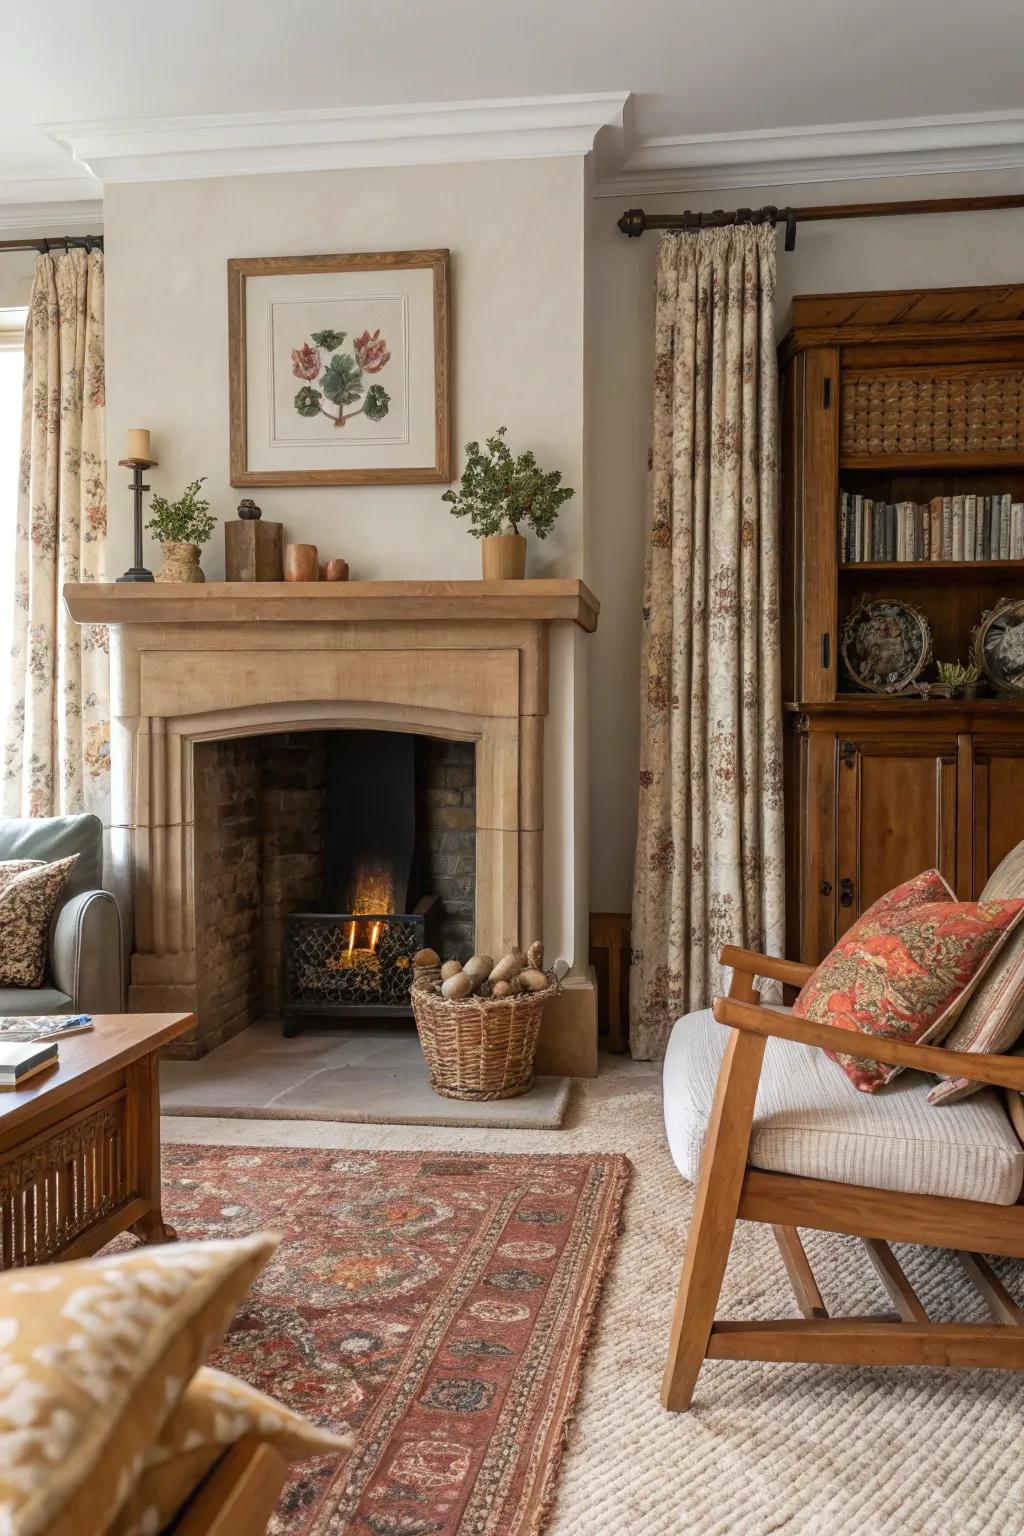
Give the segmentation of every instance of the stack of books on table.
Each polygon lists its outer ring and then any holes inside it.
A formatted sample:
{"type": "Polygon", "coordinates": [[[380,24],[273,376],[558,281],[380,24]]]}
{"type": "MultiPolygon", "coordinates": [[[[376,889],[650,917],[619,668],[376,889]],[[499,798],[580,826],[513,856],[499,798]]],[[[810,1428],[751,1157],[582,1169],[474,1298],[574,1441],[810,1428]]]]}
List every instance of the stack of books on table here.
{"type": "Polygon", "coordinates": [[[925,503],[906,501],[888,503],[847,492],[840,492],[840,551],[843,564],[898,562],[1024,560],[1024,502],[1014,502],[1010,494],[937,496],[925,503]]]}

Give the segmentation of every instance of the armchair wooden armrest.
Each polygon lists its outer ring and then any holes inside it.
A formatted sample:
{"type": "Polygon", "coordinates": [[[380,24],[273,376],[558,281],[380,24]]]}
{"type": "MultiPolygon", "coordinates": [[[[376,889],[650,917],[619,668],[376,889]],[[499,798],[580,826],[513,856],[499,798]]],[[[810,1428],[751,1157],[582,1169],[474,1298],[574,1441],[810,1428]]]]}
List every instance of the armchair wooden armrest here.
{"type": "Polygon", "coordinates": [[[726,944],[720,952],[720,964],[751,977],[758,976],[778,980],[786,985],[801,988],[814,972],[815,967],[777,957],[763,955],[757,952],[726,944]]]}
{"type": "Polygon", "coordinates": [[[763,1037],[776,1037],[816,1047],[945,1076],[962,1076],[972,1081],[1003,1086],[1024,1093],[1024,1057],[957,1052],[933,1046],[912,1044],[896,1039],[887,1039],[817,1023],[734,998],[716,997],[713,1002],[713,1016],[721,1024],[763,1037]]]}

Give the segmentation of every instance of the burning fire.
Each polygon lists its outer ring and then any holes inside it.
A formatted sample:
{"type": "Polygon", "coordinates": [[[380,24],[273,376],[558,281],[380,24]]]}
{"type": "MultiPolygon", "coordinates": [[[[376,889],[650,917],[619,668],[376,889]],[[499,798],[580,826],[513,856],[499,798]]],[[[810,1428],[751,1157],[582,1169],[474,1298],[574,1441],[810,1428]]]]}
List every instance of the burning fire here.
{"type": "Polygon", "coordinates": [[[353,918],[348,925],[347,946],[333,966],[337,969],[360,967],[375,968],[380,964],[376,953],[382,925],[380,915],[394,912],[394,883],[392,870],[386,866],[369,866],[360,869],[355,880],[355,893],[352,903],[353,918]],[[375,917],[373,922],[359,922],[358,918],[363,915],[375,917]]]}

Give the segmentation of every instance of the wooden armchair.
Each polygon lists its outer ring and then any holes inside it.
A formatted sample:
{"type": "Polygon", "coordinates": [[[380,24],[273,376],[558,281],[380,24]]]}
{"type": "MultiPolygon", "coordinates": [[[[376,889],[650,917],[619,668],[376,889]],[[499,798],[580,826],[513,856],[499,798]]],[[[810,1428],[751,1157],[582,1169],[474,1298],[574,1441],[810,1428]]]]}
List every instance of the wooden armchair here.
{"type": "MultiPolygon", "coordinates": [[[[727,946],[720,959],[734,970],[728,998],[715,998],[712,1015],[729,1033],[704,1134],[704,1145],[662,1388],[662,1404],[672,1411],[688,1409],[704,1359],[1024,1368],[1024,1315],[979,1253],[1024,1257],[1024,1207],[1013,1193],[1015,1139],[999,1144],[999,1106],[990,1095],[981,1109],[1005,1173],[1000,1203],[847,1183],[753,1167],[748,1158],[768,1037],[820,1049],[850,1050],[849,1032],[799,1019],[787,1011],[762,1005],[754,986],[755,975],[800,987],[813,968],[727,946]],[[772,1225],[802,1318],[760,1322],[716,1320],[717,1305],[737,1219],[772,1225]],[[897,1315],[893,1320],[829,1316],[796,1230],[802,1226],[860,1236],[897,1315]],[[888,1244],[892,1239],[952,1248],[979,1292],[993,1321],[985,1324],[931,1323],[888,1244]]],[[[1024,1091],[1024,1058],[961,1053],[861,1035],[857,1054],[882,1062],[1024,1091]]],[[[979,1097],[929,1112],[936,1116],[957,1115],[979,1097]]],[[[857,1115],[877,1111],[875,1099],[858,1094],[857,1115]]],[[[675,1026],[678,1031],[707,1016],[691,1015],[675,1026]]],[[[954,1123],[937,1124],[937,1135],[948,1132],[954,1123]]]]}

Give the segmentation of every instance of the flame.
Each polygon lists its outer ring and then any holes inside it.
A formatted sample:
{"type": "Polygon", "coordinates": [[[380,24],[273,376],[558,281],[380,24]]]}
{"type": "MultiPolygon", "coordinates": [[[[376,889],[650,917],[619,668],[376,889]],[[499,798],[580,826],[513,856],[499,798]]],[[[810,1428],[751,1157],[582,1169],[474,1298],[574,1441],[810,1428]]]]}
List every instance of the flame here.
{"type": "Polygon", "coordinates": [[[355,895],[351,909],[353,915],[349,921],[346,947],[340,956],[328,964],[332,970],[343,970],[359,967],[374,969],[380,967],[377,949],[383,924],[379,917],[395,911],[393,872],[388,866],[379,865],[361,867],[354,882],[355,895]],[[374,917],[373,923],[359,919],[374,917]]]}

